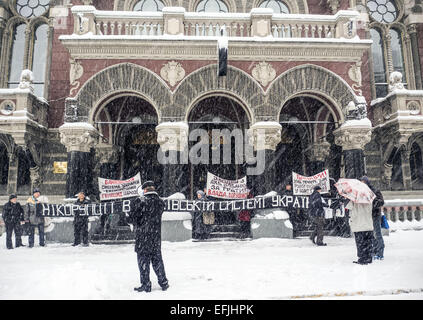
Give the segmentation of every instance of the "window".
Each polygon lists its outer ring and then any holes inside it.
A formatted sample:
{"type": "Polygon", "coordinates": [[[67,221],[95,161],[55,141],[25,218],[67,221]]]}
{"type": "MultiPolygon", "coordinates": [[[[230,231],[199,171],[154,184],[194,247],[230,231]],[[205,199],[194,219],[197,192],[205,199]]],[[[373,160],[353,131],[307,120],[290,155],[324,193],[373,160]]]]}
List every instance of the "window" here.
{"type": "Polygon", "coordinates": [[[400,32],[394,29],[389,29],[391,41],[392,59],[394,72],[395,71],[401,72],[404,76],[405,73],[404,62],[402,51],[403,52],[401,36],[400,32]]]}
{"type": "Polygon", "coordinates": [[[274,13],[279,13],[288,14],[290,13],[289,10],[288,6],[283,2],[279,0],[267,0],[263,2],[262,2],[259,7],[262,8],[269,8],[273,9],[274,13]]]}
{"type": "Polygon", "coordinates": [[[34,38],[34,44],[32,69],[34,77],[34,92],[36,96],[44,96],[44,90],[46,71],[47,58],[48,44],[48,27],[45,23],[36,28],[34,38]]]}
{"type": "Polygon", "coordinates": [[[229,10],[227,6],[223,1],[219,0],[201,0],[197,6],[196,11],[199,12],[219,12],[224,13],[229,12],[229,10]]]}
{"type": "Polygon", "coordinates": [[[376,21],[383,23],[392,23],[397,19],[398,15],[398,10],[394,1],[392,0],[368,0],[367,5],[370,12],[370,16],[376,21]]]}
{"type": "Polygon", "coordinates": [[[386,96],[388,92],[388,88],[385,62],[383,44],[380,32],[375,29],[370,29],[371,38],[373,41],[371,49],[372,51],[373,63],[374,79],[376,90],[376,97],[382,97],[386,96]]]}
{"type": "Polygon", "coordinates": [[[162,10],[165,6],[163,2],[159,0],[143,0],[136,3],[133,9],[133,11],[151,11],[153,12],[162,11],[162,10]]]}
{"type": "Polygon", "coordinates": [[[14,30],[12,40],[12,49],[9,75],[8,88],[17,88],[19,84],[20,80],[20,76],[23,69],[24,57],[25,40],[25,36],[26,24],[19,24],[14,30]]]}
{"type": "Polygon", "coordinates": [[[16,9],[18,13],[22,16],[26,18],[37,17],[42,15],[46,12],[47,12],[49,8],[49,4],[50,0],[17,0],[16,3],[16,9]]]}

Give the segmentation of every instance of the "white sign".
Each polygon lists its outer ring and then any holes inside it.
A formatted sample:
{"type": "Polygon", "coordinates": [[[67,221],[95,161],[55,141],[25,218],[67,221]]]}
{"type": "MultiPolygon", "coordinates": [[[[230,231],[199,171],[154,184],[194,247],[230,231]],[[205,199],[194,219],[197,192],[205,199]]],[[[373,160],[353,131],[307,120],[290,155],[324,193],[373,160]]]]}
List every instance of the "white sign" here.
{"type": "Polygon", "coordinates": [[[208,171],[207,178],[207,196],[211,196],[216,198],[231,199],[246,199],[249,192],[249,190],[247,187],[247,177],[242,178],[237,180],[229,180],[223,179],[209,172],[208,171]]]}
{"type": "Polygon", "coordinates": [[[100,178],[98,178],[100,195],[100,200],[108,200],[125,198],[134,197],[139,197],[139,190],[141,187],[141,183],[140,172],[137,175],[129,179],[125,180],[115,180],[100,178]]]}
{"type": "Polygon", "coordinates": [[[313,188],[318,185],[322,188],[322,194],[331,192],[330,191],[329,173],[327,169],[324,171],[319,173],[313,176],[309,177],[300,175],[294,172],[292,173],[293,177],[293,191],[294,195],[309,195],[313,193],[313,188]]]}

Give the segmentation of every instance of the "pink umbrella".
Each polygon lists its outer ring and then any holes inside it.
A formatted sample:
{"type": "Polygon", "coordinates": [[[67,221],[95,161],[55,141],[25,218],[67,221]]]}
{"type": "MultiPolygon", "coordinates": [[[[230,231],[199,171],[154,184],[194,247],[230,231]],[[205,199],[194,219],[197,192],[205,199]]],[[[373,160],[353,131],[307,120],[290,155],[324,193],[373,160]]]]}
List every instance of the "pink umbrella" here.
{"type": "Polygon", "coordinates": [[[356,179],[347,179],[341,178],[335,185],[340,195],[347,198],[356,203],[371,204],[376,196],[370,188],[364,183],[356,179]]]}

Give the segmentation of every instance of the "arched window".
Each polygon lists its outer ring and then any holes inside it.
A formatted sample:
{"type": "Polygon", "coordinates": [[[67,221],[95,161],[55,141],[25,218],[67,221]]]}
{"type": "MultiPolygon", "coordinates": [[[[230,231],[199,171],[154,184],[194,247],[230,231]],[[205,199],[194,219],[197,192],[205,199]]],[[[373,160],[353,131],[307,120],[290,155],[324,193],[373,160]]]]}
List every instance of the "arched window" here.
{"type": "Polygon", "coordinates": [[[20,80],[20,76],[23,69],[24,58],[25,40],[25,36],[26,24],[19,24],[14,30],[12,40],[12,47],[11,52],[10,67],[8,85],[9,88],[17,88],[19,84],[20,80]]]}
{"type": "Polygon", "coordinates": [[[387,87],[386,70],[384,53],[383,44],[380,32],[375,29],[370,29],[371,39],[373,40],[372,47],[371,46],[373,61],[374,79],[376,90],[376,97],[382,97],[387,95],[388,91],[387,87]]]}
{"type": "Polygon", "coordinates": [[[34,44],[32,69],[34,77],[34,91],[35,95],[40,96],[44,96],[44,89],[46,72],[48,44],[48,27],[45,23],[37,27],[34,34],[34,44]]]}
{"type": "Polygon", "coordinates": [[[392,55],[393,69],[396,71],[401,72],[404,76],[405,72],[404,62],[403,55],[403,49],[402,44],[401,33],[399,32],[395,29],[391,29],[389,30],[390,34],[391,44],[392,55]]]}
{"type": "Polygon", "coordinates": [[[165,6],[163,2],[159,0],[141,0],[134,5],[133,11],[151,11],[153,12],[162,11],[162,10],[165,6]]]}
{"type": "Polygon", "coordinates": [[[198,12],[218,12],[225,13],[229,12],[228,6],[222,1],[220,0],[203,0],[198,3],[196,10],[198,12]]]}
{"type": "Polygon", "coordinates": [[[288,14],[290,13],[289,10],[288,6],[282,1],[280,0],[266,0],[261,3],[259,7],[262,8],[269,8],[273,9],[274,13],[279,13],[288,14]]]}
{"type": "Polygon", "coordinates": [[[371,17],[376,21],[383,23],[392,23],[397,19],[398,15],[398,10],[394,0],[368,0],[367,5],[369,9],[371,17]]]}

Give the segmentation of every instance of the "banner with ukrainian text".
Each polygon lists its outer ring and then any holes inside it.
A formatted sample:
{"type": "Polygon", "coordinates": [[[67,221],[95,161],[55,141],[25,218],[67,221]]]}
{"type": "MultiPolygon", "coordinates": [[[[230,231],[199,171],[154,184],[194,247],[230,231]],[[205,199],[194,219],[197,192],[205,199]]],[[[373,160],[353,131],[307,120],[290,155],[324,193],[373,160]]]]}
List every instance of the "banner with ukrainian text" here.
{"type": "Polygon", "coordinates": [[[207,174],[207,196],[211,196],[216,198],[229,199],[246,199],[249,192],[249,190],[247,187],[247,176],[237,180],[229,180],[221,178],[209,172],[207,174]]]}
{"type": "Polygon", "coordinates": [[[100,201],[106,200],[110,200],[126,198],[135,197],[139,196],[138,189],[141,188],[141,183],[140,172],[132,178],[125,180],[115,180],[100,178],[98,178],[99,187],[100,195],[100,201]]]}
{"type": "Polygon", "coordinates": [[[318,185],[322,188],[321,194],[330,193],[329,170],[325,170],[313,176],[307,177],[308,176],[303,176],[292,171],[293,181],[293,191],[294,195],[311,195],[313,192],[313,188],[318,185]]]}

